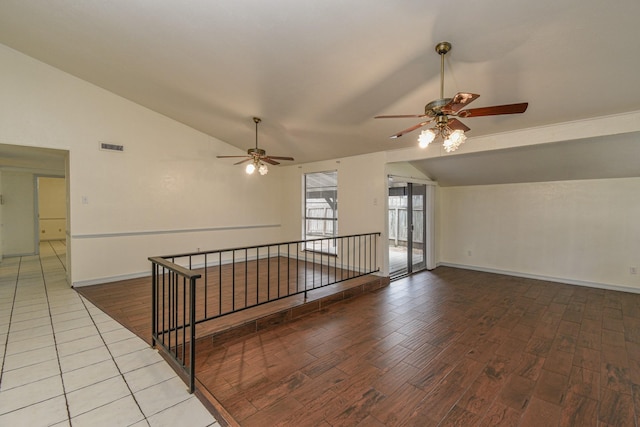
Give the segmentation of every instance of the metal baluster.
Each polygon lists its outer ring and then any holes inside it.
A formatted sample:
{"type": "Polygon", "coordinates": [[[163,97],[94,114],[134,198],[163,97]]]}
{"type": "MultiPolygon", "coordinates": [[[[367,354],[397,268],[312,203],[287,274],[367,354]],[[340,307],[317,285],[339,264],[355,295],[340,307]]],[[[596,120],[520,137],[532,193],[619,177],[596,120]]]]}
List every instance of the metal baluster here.
{"type": "Polygon", "coordinates": [[[178,279],[178,273],[173,273],[174,277],[173,281],[174,281],[174,328],[174,337],[175,339],[174,354],[177,360],[178,354],[178,347],[179,343],[178,338],[178,314],[179,301],[178,284],[179,286],[178,279]]]}
{"type": "MultiPolygon", "coordinates": [[[[281,282],[280,275],[280,250],[281,252],[280,244],[278,244],[277,247],[277,253],[276,257],[277,261],[277,277],[278,289],[280,293],[281,282]]],[[[289,294],[288,287],[287,290],[286,294],[288,295],[289,294]]]]}
{"type": "Polygon", "coordinates": [[[196,278],[191,278],[190,283],[190,351],[189,349],[190,357],[189,365],[190,367],[189,372],[190,381],[189,388],[189,392],[193,393],[195,386],[195,353],[196,349],[195,334],[195,319],[196,293],[196,278]]]}
{"type": "Polygon", "coordinates": [[[182,336],[183,334],[182,345],[182,363],[185,364],[186,348],[186,291],[186,278],[182,276],[182,286],[183,314],[182,323],[183,329],[182,336]]]}
{"type": "Polygon", "coordinates": [[[244,288],[245,292],[244,305],[245,309],[247,307],[248,299],[248,248],[245,248],[245,281],[244,288]]]}
{"type": "Polygon", "coordinates": [[[362,274],[361,259],[362,261],[362,241],[361,237],[363,236],[358,236],[358,276],[362,274]]]}
{"type": "Polygon", "coordinates": [[[208,272],[207,257],[207,253],[204,253],[204,318],[207,318],[208,300],[208,272]]]}
{"type": "Polygon", "coordinates": [[[155,347],[157,331],[157,288],[156,290],[157,284],[157,271],[158,265],[152,262],[152,338],[151,342],[153,347],[155,347]]]}
{"type": "Polygon", "coordinates": [[[164,346],[165,339],[166,324],[165,326],[166,311],[165,308],[167,299],[166,292],[166,278],[165,267],[162,267],[162,343],[164,346]]]}
{"type": "Polygon", "coordinates": [[[173,319],[172,307],[173,299],[173,288],[172,284],[173,280],[173,275],[170,271],[168,274],[168,301],[167,308],[168,322],[167,320],[168,326],[167,334],[168,338],[168,350],[170,353],[171,345],[171,334],[173,319]]]}

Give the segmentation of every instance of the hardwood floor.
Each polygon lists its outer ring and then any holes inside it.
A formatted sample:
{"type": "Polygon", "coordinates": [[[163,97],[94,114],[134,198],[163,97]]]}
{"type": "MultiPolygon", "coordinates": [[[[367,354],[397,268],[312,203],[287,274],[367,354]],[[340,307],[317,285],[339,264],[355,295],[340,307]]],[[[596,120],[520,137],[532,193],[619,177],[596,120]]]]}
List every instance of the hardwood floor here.
{"type": "MultiPolygon", "coordinates": [[[[441,267],[396,281],[389,286],[267,330],[231,340],[208,340],[197,348],[197,378],[241,426],[401,426],[637,426],[640,409],[640,295],[441,267]]],[[[126,311],[137,307],[132,303],[126,303],[126,311]]]]}

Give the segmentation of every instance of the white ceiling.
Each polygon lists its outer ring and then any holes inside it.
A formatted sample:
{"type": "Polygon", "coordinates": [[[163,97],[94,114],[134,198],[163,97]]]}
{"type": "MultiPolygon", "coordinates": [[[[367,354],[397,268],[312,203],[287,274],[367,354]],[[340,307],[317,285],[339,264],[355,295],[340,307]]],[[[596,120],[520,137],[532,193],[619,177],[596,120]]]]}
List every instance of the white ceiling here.
{"type": "Polygon", "coordinates": [[[10,47],[245,150],[254,144],[254,116],[261,116],[260,145],[271,155],[294,156],[299,163],[413,146],[416,142],[416,133],[392,143],[387,136],[418,122],[412,119],[374,120],[376,114],[421,114],[426,103],[439,97],[439,58],[433,48],[438,41],[449,40],[454,47],[447,57],[445,97],[462,90],[481,94],[472,107],[529,101],[529,109],[522,115],[463,119],[470,128],[468,144],[476,136],[640,110],[640,25],[640,0],[542,0],[525,2],[509,0],[404,0],[386,1],[364,0],[243,0],[225,1],[193,0],[181,3],[169,0],[49,1],[4,0],[0,1],[0,42],[10,47]]]}

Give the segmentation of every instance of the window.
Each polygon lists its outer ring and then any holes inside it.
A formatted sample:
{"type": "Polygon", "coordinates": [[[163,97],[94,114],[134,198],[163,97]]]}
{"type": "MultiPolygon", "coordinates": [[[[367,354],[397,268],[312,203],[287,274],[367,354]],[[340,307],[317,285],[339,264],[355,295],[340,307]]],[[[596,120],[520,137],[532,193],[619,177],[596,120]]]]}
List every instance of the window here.
{"type": "MultiPolygon", "coordinates": [[[[304,174],[305,181],[304,240],[317,239],[337,236],[338,229],[337,224],[337,171],[304,174]]],[[[312,243],[308,243],[305,247],[306,250],[311,250],[336,254],[333,240],[327,239],[312,243]]]]}

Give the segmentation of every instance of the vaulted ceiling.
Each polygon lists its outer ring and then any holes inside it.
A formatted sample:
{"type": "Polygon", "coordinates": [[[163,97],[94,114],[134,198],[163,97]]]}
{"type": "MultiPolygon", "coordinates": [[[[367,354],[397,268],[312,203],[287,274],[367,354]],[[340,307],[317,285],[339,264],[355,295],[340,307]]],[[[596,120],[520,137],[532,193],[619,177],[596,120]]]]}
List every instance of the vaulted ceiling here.
{"type": "Polygon", "coordinates": [[[440,96],[440,60],[433,47],[444,39],[454,44],[446,62],[445,97],[460,91],[482,94],[471,106],[478,107],[527,101],[530,107],[524,115],[470,118],[463,121],[470,127],[468,145],[474,137],[640,110],[640,29],[636,22],[640,14],[639,0],[543,0],[524,2],[509,0],[461,1],[406,0],[384,1],[358,0],[345,1],[257,0],[216,1],[120,0],[97,2],[3,0],[0,4],[0,42],[19,51],[197,129],[244,150],[254,144],[254,116],[261,116],[260,144],[269,154],[294,156],[299,163],[414,146],[418,132],[390,141],[388,136],[419,121],[413,119],[373,120],[379,114],[420,114],[426,103],[440,96]]]}

